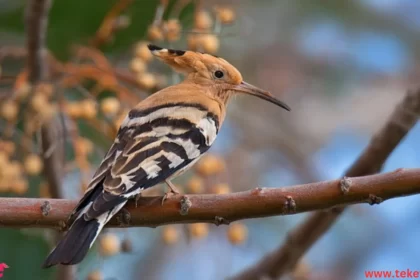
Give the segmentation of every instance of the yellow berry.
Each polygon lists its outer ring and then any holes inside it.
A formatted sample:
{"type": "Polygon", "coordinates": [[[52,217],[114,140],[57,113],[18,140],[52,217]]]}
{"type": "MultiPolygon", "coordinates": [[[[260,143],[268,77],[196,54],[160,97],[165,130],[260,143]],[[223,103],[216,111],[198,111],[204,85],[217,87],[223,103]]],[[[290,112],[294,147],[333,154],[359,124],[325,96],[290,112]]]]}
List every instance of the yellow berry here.
{"type": "Polygon", "coordinates": [[[199,46],[199,35],[195,34],[189,34],[187,38],[187,44],[189,49],[195,51],[197,51],[199,46]]]}
{"type": "Polygon", "coordinates": [[[197,163],[196,168],[197,171],[200,175],[205,176],[209,176],[217,174],[223,172],[225,169],[225,165],[223,161],[220,157],[210,154],[203,156],[203,158],[197,163]]]}
{"type": "Polygon", "coordinates": [[[43,163],[41,159],[38,155],[34,154],[30,154],[32,155],[27,156],[24,161],[24,168],[27,174],[32,175],[38,175],[41,171],[43,167],[43,163]]]}
{"type": "Polygon", "coordinates": [[[225,194],[230,193],[230,188],[228,184],[226,183],[218,183],[212,187],[212,192],[216,194],[225,194]]]}
{"type": "Polygon", "coordinates": [[[154,24],[153,24],[148,27],[147,35],[149,40],[154,41],[162,41],[164,38],[162,30],[160,27],[154,24]]]}
{"type": "Polygon", "coordinates": [[[16,103],[12,101],[7,101],[3,103],[1,107],[1,116],[8,121],[12,121],[15,120],[18,114],[18,107],[16,103]]]}
{"type": "Polygon", "coordinates": [[[104,114],[107,115],[114,115],[119,111],[120,107],[120,103],[118,99],[114,97],[109,97],[102,100],[100,106],[101,104],[101,109],[104,114]]]}
{"type": "Polygon", "coordinates": [[[16,146],[14,142],[8,141],[0,141],[0,150],[7,154],[7,155],[11,155],[14,154],[16,146]]]}
{"type": "Polygon", "coordinates": [[[0,171],[4,166],[8,165],[9,161],[9,155],[5,150],[1,150],[0,153],[0,171]]]}
{"type": "Polygon", "coordinates": [[[66,111],[70,118],[79,118],[83,115],[82,106],[81,107],[79,103],[67,103],[65,107],[65,111],[66,111]]]}
{"type": "Polygon", "coordinates": [[[31,90],[31,85],[28,83],[22,83],[15,91],[15,95],[18,100],[23,100],[27,98],[31,90]]]}
{"type": "Polygon", "coordinates": [[[92,100],[88,99],[81,101],[81,108],[82,116],[87,119],[92,119],[96,117],[97,113],[97,109],[96,102],[92,100]]]}
{"type": "Polygon", "coordinates": [[[176,41],[180,39],[181,24],[180,24],[178,19],[170,19],[164,23],[164,27],[166,39],[170,42],[176,41]]]}
{"type": "Polygon", "coordinates": [[[13,180],[10,190],[13,192],[19,195],[21,195],[25,194],[28,190],[28,181],[22,178],[19,179],[14,181],[13,180]]]}
{"type": "Polygon", "coordinates": [[[130,63],[130,70],[135,73],[142,73],[146,71],[147,67],[147,66],[143,59],[139,57],[135,57],[137,58],[132,59],[130,63]]]}
{"type": "Polygon", "coordinates": [[[164,226],[162,230],[162,238],[166,245],[172,245],[176,243],[179,239],[179,233],[177,229],[174,225],[166,225],[168,226],[164,226]]]}
{"type": "Polygon", "coordinates": [[[103,277],[102,273],[98,270],[97,271],[93,271],[88,274],[87,280],[102,280],[103,278],[103,277]]]}
{"type": "Polygon", "coordinates": [[[47,107],[49,103],[46,95],[38,92],[32,97],[31,104],[32,108],[37,112],[41,112],[43,110],[47,107]]]}
{"type": "Polygon", "coordinates": [[[195,17],[195,27],[199,29],[208,29],[212,27],[213,21],[210,15],[207,11],[201,10],[203,11],[199,11],[195,17]]]}
{"type": "Polygon", "coordinates": [[[135,56],[141,59],[145,62],[150,62],[148,61],[152,60],[153,56],[149,49],[148,48],[148,43],[143,41],[138,43],[137,44],[135,48],[135,56]]]}
{"type": "Polygon", "coordinates": [[[140,85],[146,89],[151,89],[155,87],[157,82],[155,77],[153,74],[149,73],[142,73],[144,74],[140,74],[137,78],[137,81],[140,85]]]}
{"type": "Polygon", "coordinates": [[[202,193],[204,189],[204,184],[203,179],[198,176],[192,176],[187,183],[187,187],[189,192],[194,194],[195,193],[202,193]]]}
{"type": "Polygon", "coordinates": [[[111,256],[116,254],[119,253],[120,249],[120,241],[116,235],[112,234],[104,234],[101,238],[99,244],[100,246],[99,250],[101,255],[106,256],[111,256]]]}
{"type": "Polygon", "coordinates": [[[247,227],[244,224],[240,223],[234,223],[229,226],[227,234],[228,234],[228,238],[231,243],[237,245],[237,244],[241,244],[247,239],[248,233],[247,227]]]}
{"type": "Polygon", "coordinates": [[[48,83],[42,83],[38,85],[37,84],[35,91],[35,95],[39,94],[47,97],[51,97],[53,95],[54,89],[53,85],[48,83]]]}
{"type": "Polygon", "coordinates": [[[235,19],[235,12],[230,8],[225,7],[221,8],[218,8],[216,12],[219,19],[222,24],[228,24],[232,23],[235,19]]]}
{"type": "Polygon", "coordinates": [[[216,35],[212,34],[203,34],[205,35],[200,35],[199,41],[201,48],[202,46],[203,51],[209,53],[213,54],[217,52],[219,48],[219,39],[216,35]]]}
{"type": "Polygon", "coordinates": [[[199,239],[204,237],[208,235],[209,229],[209,225],[205,223],[197,223],[189,225],[189,230],[192,237],[199,239]]]}
{"type": "Polygon", "coordinates": [[[21,177],[23,169],[21,164],[19,161],[13,160],[15,161],[11,161],[4,167],[4,171],[3,175],[8,178],[11,179],[15,179],[21,177]]]}

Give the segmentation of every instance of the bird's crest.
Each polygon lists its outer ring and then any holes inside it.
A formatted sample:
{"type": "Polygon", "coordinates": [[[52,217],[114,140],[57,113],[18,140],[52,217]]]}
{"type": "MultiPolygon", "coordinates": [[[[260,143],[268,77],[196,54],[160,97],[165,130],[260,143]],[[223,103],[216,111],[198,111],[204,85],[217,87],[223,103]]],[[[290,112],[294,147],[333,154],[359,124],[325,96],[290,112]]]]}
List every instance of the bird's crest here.
{"type": "Polygon", "coordinates": [[[178,50],[162,48],[155,45],[149,44],[148,47],[152,54],[164,62],[172,67],[177,71],[185,74],[196,73],[205,78],[212,79],[214,73],[218,70],[222,70],[227,76],[229,83],[238,84],[242,81],[242,77],[239,71],[232,65],[224,59],[209,54],[191,51],[178,50]]]}

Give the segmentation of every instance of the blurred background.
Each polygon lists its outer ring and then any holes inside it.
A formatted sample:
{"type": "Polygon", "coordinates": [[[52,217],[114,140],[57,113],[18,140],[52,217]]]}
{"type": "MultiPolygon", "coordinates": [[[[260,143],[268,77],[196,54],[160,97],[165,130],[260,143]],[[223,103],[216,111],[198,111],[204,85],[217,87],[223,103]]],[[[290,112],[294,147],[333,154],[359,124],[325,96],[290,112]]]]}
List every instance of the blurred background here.
{"type": "MultiPolygon", "coordinates": [[[[59,122],[54,152],[59,153],[62,173],[62,197],[75,199],[80,197],[114,137],[120,122],[130,108],[150,94],[183,78],[164,65],[152,59],[146,47],[146,42],[179,49],[190,49],[213,53],[225,58],[240,69],[246,81],[270,91],[291,106],[292,112],[287,112],[260,100],[244,97],[230,103],[227,119],[210,154],[199,162],[196,168],[174,181],[184,193],[222,193],[246,190],[259,186],[277,187],[337,178],[351,165],[409,88],[418,86],[420,47],[420,2],[416,0],[283,1],[267,0],[192,1],[184,0],[159,1],[95,0],[54,1],[50,12],[47,38],[49,81],[32,88],[27,79],[24,22],[25,1],[0,0],[0,196],[51,197],[52,188],[42,175],[43,162],[40,145],[40,127],[44,122],[54,120],[59,122]]],[[[205,224],[163,226],[156,228],[107,229],[84,262],[76,268],[76,279],[224,279],[241,271],[281,244],[289,230],[303,219],[305,214],[248,220],[221,227],[205,224]]],[[[418,269],[420,225],[420,197],[415,196],[391,200],[374,207],[357,205],[350,208],[328,233],[311,249],[288,279],[364,279],[364,270],[418,269]]],[[[40,270],[40,265],[55,242],[53,232],[41,229],[0,229],[0,261],[9,264],[3,279],[58,279],[54,270],[40,270]]],[[[418,151],[420,128],[418,124],[389,158],[383,171],[420,166],[418,151]]],[[[147,195],[162,195],[165,188],[161,186],[147,195]]]]}

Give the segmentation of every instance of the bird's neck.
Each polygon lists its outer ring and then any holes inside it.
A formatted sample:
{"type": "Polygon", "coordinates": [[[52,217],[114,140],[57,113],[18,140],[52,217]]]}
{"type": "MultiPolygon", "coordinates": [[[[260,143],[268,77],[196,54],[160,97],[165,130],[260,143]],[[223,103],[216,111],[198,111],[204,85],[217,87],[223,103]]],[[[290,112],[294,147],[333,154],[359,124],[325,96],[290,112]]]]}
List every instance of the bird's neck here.
{"type": "Polygon", "coordinates": [[[197,95],[201,97],[209,100],[209,103],[217,104],[219,113],[221,120],[219,121],[223,122],[226,114],[226,110],[227,104],[231,96],[231,94],[225,91],[220,87],[216,84],[206,83],[197,83],[196,81],[189,79],[185,79],[180,85],[188,87],[190,90],[191,94],[197,95]]]}

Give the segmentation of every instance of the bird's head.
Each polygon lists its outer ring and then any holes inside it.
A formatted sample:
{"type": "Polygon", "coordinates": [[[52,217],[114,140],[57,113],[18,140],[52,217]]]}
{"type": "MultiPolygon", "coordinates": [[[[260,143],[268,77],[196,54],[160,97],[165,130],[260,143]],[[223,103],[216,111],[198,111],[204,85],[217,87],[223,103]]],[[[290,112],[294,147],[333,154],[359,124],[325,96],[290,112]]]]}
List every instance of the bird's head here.
{"type": "Polygon", "coordinates": [[[224,59],[208,54],[198,52],[167,49],[152,45],[148,45],[150,52],[155,56],[172,67],[177,71],[186,74],[189,81],[211,88],[211,92],[226,102],[232,94],[247,94],[255,96],[275,104],[289,111],[289,106],[276,98],[269,92],[258,88],[244,81],[240,72],[232,65],[224,59]]]}

